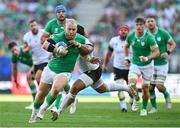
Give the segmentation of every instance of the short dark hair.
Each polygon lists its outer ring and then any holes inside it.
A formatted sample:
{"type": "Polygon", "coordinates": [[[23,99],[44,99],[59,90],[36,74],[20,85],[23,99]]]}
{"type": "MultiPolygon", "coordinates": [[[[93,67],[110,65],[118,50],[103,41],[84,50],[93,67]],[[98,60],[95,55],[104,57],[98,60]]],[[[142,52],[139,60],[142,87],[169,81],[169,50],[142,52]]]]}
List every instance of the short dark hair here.
{"type": "Polygon", "coordinates": [[[135,18],[135,23],[140,23],[138,22],[145,24],[145,18],[140,16],[135,18]]]}
{"type": "Polygon", "coordinates": [[[8,45],[8,49],[11,50],[14,46],[18,46],[17,45],[15,41],[11,41],[8,45]]]}
{"type": "Polygon", "coordinates": [[[38,22],[34,19],[32,19],[29,21],[29,25],[30,24],[34,22],[38,22]]]}
{"type": "Polygon", "coordinates": [[[146,21],[148,18],[153,18],[153,19],[157,20],[157,16],[155,15],[149,15],[146,17],[146,21]]]}

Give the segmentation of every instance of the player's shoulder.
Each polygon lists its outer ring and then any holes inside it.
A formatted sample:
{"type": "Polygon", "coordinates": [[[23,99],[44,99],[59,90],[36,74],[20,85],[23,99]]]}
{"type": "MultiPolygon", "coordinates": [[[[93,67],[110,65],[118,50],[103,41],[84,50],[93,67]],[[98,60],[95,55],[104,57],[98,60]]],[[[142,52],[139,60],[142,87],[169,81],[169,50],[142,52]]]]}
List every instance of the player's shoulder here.
{"type": "Polygon", "coordinates": [[[119,40],[119,36],[115,36],[111,38],[110,41],[111,44],[118,41],[116,40],[119,40]]]}
{"type": "Polygon", "coordinates": [[[63,32],[62,32],[55,34],[51,35],[50,38],[64,38],[65,34],[64,30],[63,32]]]}
{"type": "Polygon", "coordinates": [[[54,18],[52,19],[47,23],[49,24],[53,24],[57,22],[57,20],[58,19],[54,18]]]}
{"type": "Polygon", "coordinates": [[[24,38],[28,38],[32,35],[31,31],[29,31],[24,34],[24,38]]]}
{"type": "Polygon", "coordinates": [[[111,38],[111,40],[115,40],[119,39],[119,36],[115,36],[111,38]]]}
{"type": "Polygon", "coordinates": [[[147,37],[151,36],[149,37],[153,37],[153,35],[151,34],[152,33],[147,30],[145,33],[145,36],[147,37]]]}
{"type": "Polygon", "coordinates": [[[88,39],[86,37],[78,33],[76,33],[76,38],[84,39],[88,39]]]}
{"type": "Polygon", "coordinates": [[[168,31],[163,28],[159,28],[158,26],[158,32],[164,34],[170,33],[168,31]]]}
{"type": "Polygon", "coordinates": [[[87,40],[88,40],[86,37],[78,33],[76,33],[76,38],[74,39],[81,43],[85,43],[86,41],[87,40]]]}
{"type": "Polygon", "coordinates": [[[133,31],[134,32],[129,32],[127,36],[128,38],[135,37],[135,32],[133,31]]]}
{"type": "Polygon", "coordinates": [[[38,30],[40,34],[44,33],[46,31],[44,29],[40,28],[38,30]]]}
{"type": "Polygon", "coordinates": [[[158,31],[163,32],[167,32],[164,28],[158,27],[158,31]]]}

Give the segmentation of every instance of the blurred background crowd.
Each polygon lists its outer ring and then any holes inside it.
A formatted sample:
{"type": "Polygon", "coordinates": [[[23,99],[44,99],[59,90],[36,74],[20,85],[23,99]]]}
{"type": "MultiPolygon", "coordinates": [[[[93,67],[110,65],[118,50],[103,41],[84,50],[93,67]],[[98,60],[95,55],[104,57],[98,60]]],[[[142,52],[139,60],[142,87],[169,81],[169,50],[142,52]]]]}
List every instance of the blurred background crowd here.
{"type": "MultiPolygon", "coordinates": [[[[172,36],[177,44],[176,51],[171,55],[170,62],[170,73],[180,73],[180,11],[180,0],[118,0],[106,0],[105,4],[99,6],[103,6],[103,10],[101,14],[96,21],[89,21],[95,23],[91,28],[85,25],[84,28],[88,27],[89,38],[95,45],[95,54],[103,59],[106,53],[110,39],[117,34],[116,28],[121,24],[125,24],[129,26],[132,32],[134,28],[134,18],[139,15],[147,16],[150,15],[154,15],[158,17],[158,26],[162,27],[170,32],[172,36]]],[[[67,16],[77,19],[80,24],[83,17],[80,17],[79,14],[79,7],[82,2],[87,0],[12,0],[0,0],[0,57],[8,57],[11,55],[7,49],[7,45],[10,40],[17,40],[21,45],[24,33],[28,31],[28,26],[27,24],[30,19],[35,18],[39,23],[43,29],[45,25],[50,19],[54,18],[54,9],[56,5],[61,4],[65,5],[67,8],[67,16]]],[[[94,2],[94,6],[97,2],[101,2],[104,0],[90,0],[94,2]]],[[[92,12],[86,8],[88,13],[92,12]]],[[[97,11],[93,13],[96,15],[97,11]]],[[[85,10],[83,13],[87,13],[85,10]]],[[[85,3],[88,4],[88,2],[85,3]]]]}

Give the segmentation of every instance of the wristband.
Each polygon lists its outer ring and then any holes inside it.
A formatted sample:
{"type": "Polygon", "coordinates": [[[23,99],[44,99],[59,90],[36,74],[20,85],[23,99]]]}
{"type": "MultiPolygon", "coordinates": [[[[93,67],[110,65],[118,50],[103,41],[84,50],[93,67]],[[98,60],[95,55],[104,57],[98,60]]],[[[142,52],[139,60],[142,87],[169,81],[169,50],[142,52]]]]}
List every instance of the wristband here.
{"type": "Polygon", "coordinates": [[[54,44],[55,46],[56,42],[52,39],[50,38],[46,40],[51,44],[54,44]]]}
{"type": "Polygon", "coordinates": [[[50,43],[48,46],[47,52],[48,51],[49,52],[53,52],[55,48],[55,46],[54,45],[50,43]]]}
{"type": "Polygon", "coordinates": [[[168,50],[167,53],[169,55],[172,53],[168,50]]]}

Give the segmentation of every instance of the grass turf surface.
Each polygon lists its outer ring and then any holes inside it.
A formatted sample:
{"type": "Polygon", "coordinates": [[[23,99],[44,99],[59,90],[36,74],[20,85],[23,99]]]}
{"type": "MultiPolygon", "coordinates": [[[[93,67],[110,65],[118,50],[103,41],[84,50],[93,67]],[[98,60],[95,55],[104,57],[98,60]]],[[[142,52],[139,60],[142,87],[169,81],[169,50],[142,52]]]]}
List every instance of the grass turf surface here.
{"type": "Polygon", "coordinates": [[[126,127],[176,127],[180,126],[180,112],[179,110],[180,106],[179,99],[173,99],[174,103],[172,109],[168,109],[165,107],[165,103],[158,99],[160,101],[158,104],[158,113],[150,114],[146,117],[140,117],[138,113],[130,111],[130,106],[127,107],[129,108],[127,113],[123,113],[120,111],[119,104],[117,98],[111,97],[78,97],[79,101],[76,112],[73,116],[69,114],[69,109],[66,110],[57,121],[53,122],[50,120],[51,114],[50,112],[47,112],[43,120],[39,120],[33,124],[27,124],[30,117],[31,112],[30,110],[26,110],[23,108],[31,102],[24,102],[25,100],[29,101],[32,99],[29,97],[17,97],[6,95],[0,95],[0,127],[121,127],[119,126],[126,127]]]}

